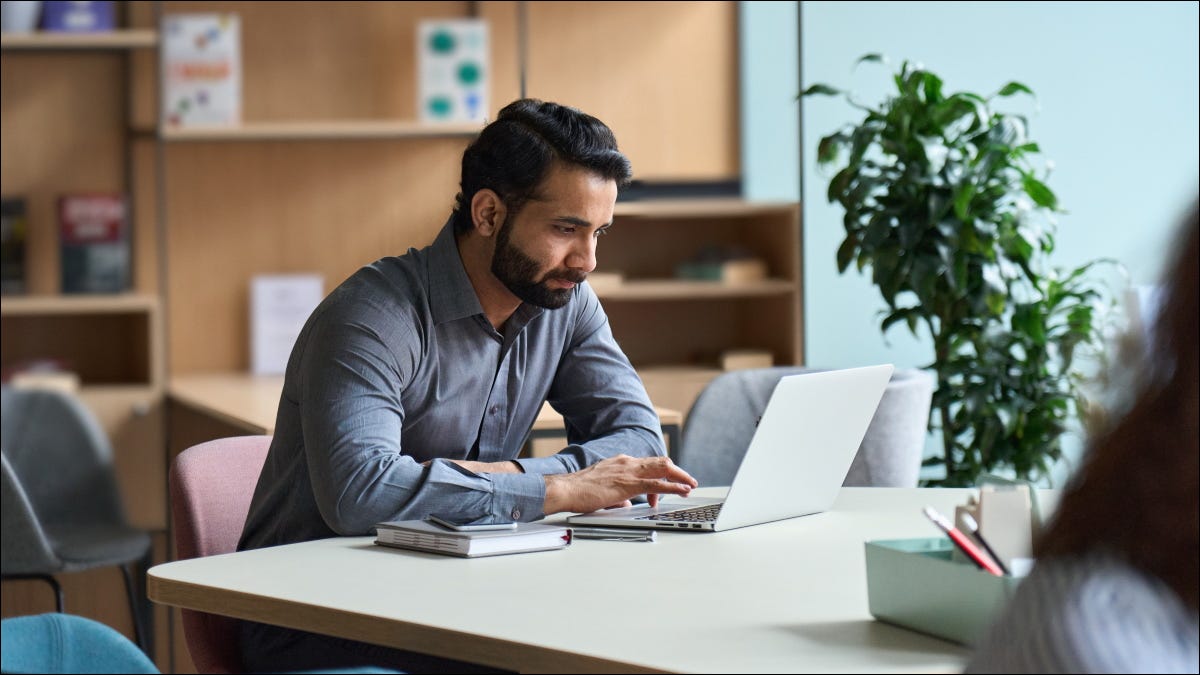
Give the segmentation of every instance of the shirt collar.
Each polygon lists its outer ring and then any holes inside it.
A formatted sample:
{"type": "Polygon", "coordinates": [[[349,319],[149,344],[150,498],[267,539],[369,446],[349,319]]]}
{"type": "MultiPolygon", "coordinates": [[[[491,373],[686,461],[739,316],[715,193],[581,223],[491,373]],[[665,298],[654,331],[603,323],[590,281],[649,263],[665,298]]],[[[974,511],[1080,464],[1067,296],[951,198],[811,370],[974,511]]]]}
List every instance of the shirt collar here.
{"type": "MultiPolygon", "coordinates": [[[[440,324],[484,313],[474,288],[466,272],[457,245],[452,216],[441,230],[430,248],[429,269],[431,312],[434,322],[440,324]]],[[[521,328],[543,313],[544,309],[523,302],[509,321],[516,320],[521,328]]]]}
{"type": "Polygon", "coordinates": [[[457,246],[452,217],[444,226],[437,236],[431,247],[429,256],[430,310],[435,323],[439,324],[483,313],[482,307],[466,272],[457,246]]]}

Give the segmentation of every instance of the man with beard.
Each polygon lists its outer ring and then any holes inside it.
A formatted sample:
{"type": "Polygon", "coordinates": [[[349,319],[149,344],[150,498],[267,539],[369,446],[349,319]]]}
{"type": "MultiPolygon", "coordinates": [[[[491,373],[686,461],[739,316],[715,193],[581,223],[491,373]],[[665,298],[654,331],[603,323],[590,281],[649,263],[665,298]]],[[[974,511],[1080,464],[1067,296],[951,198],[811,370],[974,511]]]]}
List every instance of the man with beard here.
{"type": "MultiPolygon", "coordinates": [[[[611,227],[618,188],[629,180],[631,170],[610,129],[595,118],[565,106],[525,98],[506,106],[465,151],[455,211],[432,245],[365,266],[334,290],[312,314],[297,340],[288,363],[273,441],[254,496],[238,549],[252,549],[333,536],[371,534],[376,522],[436,516],[461,523],[532,521],[551,513],[592,511],[645,495],[653,504],[660,494],[687,495],[697,482],[666,458],[658,419],[639,378],[613,338],[604,311],[584,279],[595,266],[597,241],[611,227]],[[570,444],[553,457],[517,458],[544,400],[564,415],[570,444]]],[[[359,643],[245,622],[241,649],[247,670],[261,672],[372,664],[414,670],[471,668],[359,643]]]]}

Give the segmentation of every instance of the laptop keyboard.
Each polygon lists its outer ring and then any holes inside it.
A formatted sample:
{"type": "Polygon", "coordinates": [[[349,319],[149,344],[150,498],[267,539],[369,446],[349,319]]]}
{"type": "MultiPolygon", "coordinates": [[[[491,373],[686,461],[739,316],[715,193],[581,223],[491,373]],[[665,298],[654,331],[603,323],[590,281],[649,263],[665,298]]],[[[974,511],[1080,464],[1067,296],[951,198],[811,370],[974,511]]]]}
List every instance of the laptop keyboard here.
{"type": "Polygon", "coordinates": [[[710,522],[715,521],[724,503],[701,506],[681,510],[642,516],[636,519],[669,522],[710,522]]]}

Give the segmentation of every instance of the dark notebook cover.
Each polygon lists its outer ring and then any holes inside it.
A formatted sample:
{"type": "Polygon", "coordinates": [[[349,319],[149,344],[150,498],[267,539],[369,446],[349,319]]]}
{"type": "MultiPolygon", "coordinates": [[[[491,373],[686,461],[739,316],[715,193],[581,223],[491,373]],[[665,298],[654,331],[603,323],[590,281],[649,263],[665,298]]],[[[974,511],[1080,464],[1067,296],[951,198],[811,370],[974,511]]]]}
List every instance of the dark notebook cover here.
{"type": "Polygon", "coordinates": [[[26,292],[26,244],[28,231],[24,198],[4,197],[0,206],[0,292],[7,294],[18,294],[26,292]]]}

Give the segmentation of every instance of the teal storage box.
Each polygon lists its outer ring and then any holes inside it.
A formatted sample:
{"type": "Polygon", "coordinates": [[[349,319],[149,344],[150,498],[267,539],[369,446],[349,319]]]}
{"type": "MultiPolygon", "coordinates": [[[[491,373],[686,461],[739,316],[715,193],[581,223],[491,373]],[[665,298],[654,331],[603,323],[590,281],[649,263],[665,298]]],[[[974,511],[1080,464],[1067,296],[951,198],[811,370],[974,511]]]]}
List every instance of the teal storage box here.
{"type": "Polygon", "coordinates": [[[870,613],[877,619],[970,646],[979,637],[1011,597],[1021,579],[1010,576],[995,576],[968,563],[952,559],[953,544],[948,538],[937,538],[870,541],[864,545],[870,613]]]}

